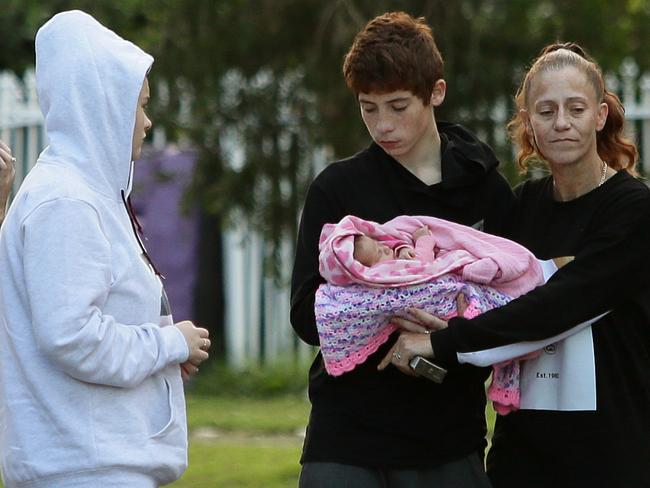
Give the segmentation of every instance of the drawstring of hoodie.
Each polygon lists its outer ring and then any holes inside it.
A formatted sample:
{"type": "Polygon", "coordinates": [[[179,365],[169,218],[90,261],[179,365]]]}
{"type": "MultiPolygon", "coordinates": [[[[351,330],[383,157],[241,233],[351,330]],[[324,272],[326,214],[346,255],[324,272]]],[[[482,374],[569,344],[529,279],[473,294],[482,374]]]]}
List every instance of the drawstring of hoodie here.
{"type": "Polygon", "coordinates": [[[124,190],[121,190],[121,197],[127,211],[133,231],[139,246],[146,260],[156,275],[162,279],[166,278],[160,273],[145,248],[140,236],[144,236],[143,229],[137,218],[131,202],[130,196],[126,198],[124,190]]]}

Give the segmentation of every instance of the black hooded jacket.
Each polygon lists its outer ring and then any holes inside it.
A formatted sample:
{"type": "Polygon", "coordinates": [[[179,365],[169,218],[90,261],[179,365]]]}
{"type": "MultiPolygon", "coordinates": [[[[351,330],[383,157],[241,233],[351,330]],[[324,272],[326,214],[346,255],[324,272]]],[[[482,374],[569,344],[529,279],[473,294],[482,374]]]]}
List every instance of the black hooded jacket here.
{"type": "MultiPolygon", "coordinates": [[[[317,355],[311,368],[309,391],[312,409],[301,462],[325,461],[390,469],[429,468],[481,451],[485,447],[484,382],[489,371],[468,366],[454,369],[441,384],[407,376],[390,367],[381,373],[376,366],[392,345],[393,338],[354,370],[338,377],[329,376],[325,370],[321,356],[317,355]]],[[[441,139],[442,182],[428,186],[375,144],[350,158],[330,164],[312,182],[307,195],[300,226],[292,279],[291,316],[292,326],[301,339],[311,345],[319,345],[314,313],[315,290],[324,282],[318,271],[318,241],[323,224],[337,222],[347,214],[382,223],[400,215],[427,215],[478,227],[494,234],[504,234],[512,210],[514,198],[509,186],[496,169],[498,162],[491,149],[459,125],[439,122],[437,126],[441,139]]]]}

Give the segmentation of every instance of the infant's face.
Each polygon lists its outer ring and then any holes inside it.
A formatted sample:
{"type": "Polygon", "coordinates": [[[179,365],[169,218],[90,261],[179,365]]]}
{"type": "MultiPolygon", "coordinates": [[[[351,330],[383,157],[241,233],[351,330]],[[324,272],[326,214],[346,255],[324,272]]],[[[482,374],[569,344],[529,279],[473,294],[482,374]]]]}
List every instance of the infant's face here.
{"type": "Polygon", "coordinates": [[[370,267],[381,262],[396,259],[393,250],[389,247],[367,236],[355,236],[354,258],[363,265],[370,267]]]}

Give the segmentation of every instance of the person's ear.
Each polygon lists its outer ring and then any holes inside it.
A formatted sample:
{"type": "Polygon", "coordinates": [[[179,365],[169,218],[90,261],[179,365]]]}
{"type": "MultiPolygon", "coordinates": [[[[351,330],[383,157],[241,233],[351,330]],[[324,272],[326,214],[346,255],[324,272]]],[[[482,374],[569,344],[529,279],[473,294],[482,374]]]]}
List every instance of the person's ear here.
{"type": "Polygon", "coordinates": [[[531,123],[530,116],[529,112],[525,109],[520,109],[519,114],[522,120],[524,128],[526,132],[526,133],[529,137],[533,137],[534,136],[531,123]]]}
{"type": "Polygon", "coordinates": [[[607,103],[603,102],[599,105],[597,116],[596,132],[600,132],[605,126],[607,120],[609,107],[608,107],[607,103]]]}
{"type": "Polygon", "coordinates": [[[432,107],[436,107],[441,105],[444,100],[446,92],[446,83],[444,79],[438,79],[434,84],[431,96],[430,102],[432,107]]]}

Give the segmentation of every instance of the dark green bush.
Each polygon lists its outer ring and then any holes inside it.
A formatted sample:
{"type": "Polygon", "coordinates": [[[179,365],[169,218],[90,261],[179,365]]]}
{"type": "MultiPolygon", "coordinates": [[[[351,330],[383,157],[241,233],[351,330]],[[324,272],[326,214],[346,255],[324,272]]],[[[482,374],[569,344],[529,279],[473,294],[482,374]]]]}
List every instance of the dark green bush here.
{"type": "Polygon", "coordinates": [[[188,386],[188,391],[201,395],[226,395],[256,397],[254,396],[264,397],[291,394],[304,394],[307,387],[309,364],[295,361],[290,362],[282,361],[271,364],[263,365],[250,364],[242,368],[234,368],[229,366],[222,361],[210,361],[201,366],[199,374],[193,378],[188,386]]]}

